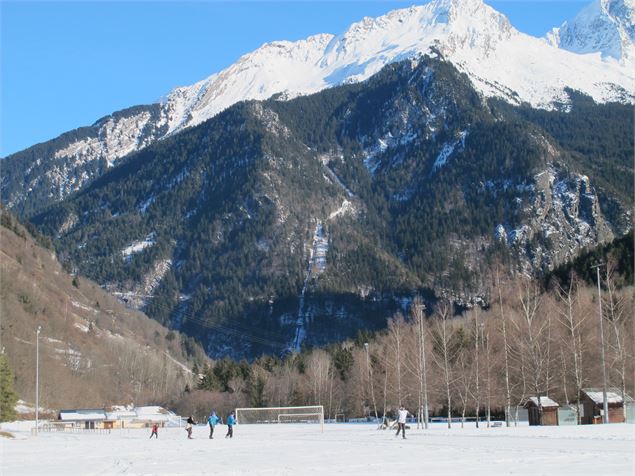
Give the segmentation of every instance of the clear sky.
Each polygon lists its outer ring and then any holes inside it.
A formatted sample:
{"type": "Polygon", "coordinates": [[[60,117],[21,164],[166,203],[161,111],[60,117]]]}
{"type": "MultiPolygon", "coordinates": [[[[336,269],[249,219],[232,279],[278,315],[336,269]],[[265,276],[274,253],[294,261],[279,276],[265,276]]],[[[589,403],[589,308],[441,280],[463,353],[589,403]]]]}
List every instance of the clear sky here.
{"type": "MultiPolygon", "coordinates": [[[[12,1],[0,0],[0,158],[54,137],[63,132],[92,123],[111,112],[134,105],[155,102],[175,87],[194,83],[228,66],[241,56],[272,40],[296,40],[318,33],[341,33],[352,23],[366,16],[379,16],[391,10],[427,1],[338,1],[201,1],[179,2],[157,1],[126,2],[122,1],[104,2],[84,1],[54,2],[12,1]]],[[[540,37],[551,28],[574,16],[590,0],[484,0],[506,15],[518,30],[540,37]]]]}

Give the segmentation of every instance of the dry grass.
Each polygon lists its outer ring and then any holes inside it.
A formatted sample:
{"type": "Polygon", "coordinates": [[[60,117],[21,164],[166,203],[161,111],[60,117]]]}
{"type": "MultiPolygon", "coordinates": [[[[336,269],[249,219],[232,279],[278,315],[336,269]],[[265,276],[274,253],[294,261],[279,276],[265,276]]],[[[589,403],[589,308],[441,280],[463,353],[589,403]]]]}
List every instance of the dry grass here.
{"type": "Polygon", "coordinates": [[[64,271],[52,251],[38,246],[24,229],[20,236],[4,226],[0,226],[0,311],[2,342],[16,377],[15,388],[21,399],[33,402],[35,375],[35,332],[38,326],[42,327],[39,344],[40,358],[40,405],[49,409],[127,404],[164,403],[179,396],[191,377],[187,369],[192,367],[183,352],[179,333],[172,341],[165,338],[169,330],[141,313],[128,309],[93,282],[79,276],[79,286],[73,285],[73,277],[64,271]],[[184,368],[174,361],[185,363],[184,368]]]}

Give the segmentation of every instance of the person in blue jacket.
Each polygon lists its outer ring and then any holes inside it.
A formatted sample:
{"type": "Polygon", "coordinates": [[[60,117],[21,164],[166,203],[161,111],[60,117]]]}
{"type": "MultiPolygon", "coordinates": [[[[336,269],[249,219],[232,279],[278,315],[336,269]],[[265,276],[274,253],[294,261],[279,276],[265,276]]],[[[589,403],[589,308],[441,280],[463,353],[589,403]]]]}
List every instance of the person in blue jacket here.
{"type": "Polygon", "coordinates": [[[233,425],[237,424],[236,423],[236,420],[234,411],[232,411],[229,416],[228,415],[227,422],[228,430],[226,435],[225,438],[232,438],[233,436],[233,425]]]}
{"type": "Polygon", "coordinates": [[[220,418],[217,415],[215,411],[214,412],[213,410],[208,418],[208,422],[210,429],[209,439],[213,439],[213,437],[214,427],[220,422],[220,418]]]}

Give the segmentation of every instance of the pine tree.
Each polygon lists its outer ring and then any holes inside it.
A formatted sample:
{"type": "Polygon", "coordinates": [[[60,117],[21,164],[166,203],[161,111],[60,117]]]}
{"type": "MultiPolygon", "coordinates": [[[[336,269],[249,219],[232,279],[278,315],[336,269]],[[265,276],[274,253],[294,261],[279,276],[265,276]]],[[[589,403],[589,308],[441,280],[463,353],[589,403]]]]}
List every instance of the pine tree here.
{"type": "Polygon", "coordinates": [[[15,405],[18,399],[13,387],[13,381],[14,377],[7,358],[5,354],[0,354],[0,422],[10,421],[15,420],[16,414],[15,409],[15,405]]]}

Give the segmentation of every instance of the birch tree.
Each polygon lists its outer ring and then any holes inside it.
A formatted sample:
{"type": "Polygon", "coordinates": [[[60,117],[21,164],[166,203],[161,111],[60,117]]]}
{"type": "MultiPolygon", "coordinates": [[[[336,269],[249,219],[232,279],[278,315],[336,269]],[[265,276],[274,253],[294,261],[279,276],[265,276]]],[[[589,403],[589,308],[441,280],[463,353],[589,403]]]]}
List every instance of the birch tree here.
{"type": "Polygon", "coordinates": [[[395,376],[397,397],[397,403],[399,407],[403,405],[403,388],[402,383],[403,373],[403,348],[406,331],[406,326],[403,316],[398,312],[393,318],[388,321],[388,333],[393,355],[393,367],[395,372],[395,376]]]}
{"type": "Polygon", "coordinates": [[[517,346],[523,364],[522,368],[526,373],[531,393],[538,397],[538,409],[542,420],[542,407],[540,399],[541,394],[547,394],[549,390],[547,383],[548,368],[550,364],[549,357],[549,330],[548,321],[539,311],[541,304],[542,296],[535,281],[524,281],[519,284],[518,289],[519,319],[514,321],[516,328],[517,346]]]}
{"type": "MultiPolygon", "coordinates": [[[[558,319],[565,331],[563,346],[570,353],[573,366],[572,371],[573,380],[575,388],[575,396],[577,423],[581,424],[580,396],[584,383],[584,377],[582,364],[583,360],[583,353],[582,326],[587,317],[587,315],[577,308],[579,300],[579,284],[576,277],[572,275],[569,281],[569,285],[565,288],[558,284],[556,290],[556,295],[558,299],[557,314],[558,319]]],[[[566,380],[566,363],[563,357],[563,371],[566,380]]],[[[566,381],[565,383],[565,393],[566,391],[566,381]]]]}
{"type": "MultiPolygon", "coordinates": [[[[616,266],[614,260],[609,260],[606,268],[606,287],[604,313],[604,318],[609,324],[610,334],[607,340],[610,361],[609,371],[616,375],[619,385],[620,391],[623,401],[625,401],[626,391],[627,369],[627,363],[630,356],[627,347],[627,332],[626,325],[628,321],[624,306],[624,297],[616,287],[615,270],[616,266]]],[[[632,321],[632,310],[629,317],[632,321]]]]}
{"type": "Polygon", "coordinates": [[[453,379],[451,363],[455,356],[455,351],[452,347],[453,328],[452,330],[451,316],[450,303],[445,301],[439,304],[437,314],[434,318],[434,331],[432,335],[434,361],[441,371],[443,376],[443,381],[445,389],[445,397],[447,408],[447,418],[448,428],[451,428],[452,406],[451,390],[452,390],[453,379]]]}
{"type": "Polygon", "coordinates": [[[496,285],[498,293],[498,304],[501,328],[503,340],[504,372],[505,394],[505,422],[507,427],[510,427],[511,401],[511,397],[512,391],[510,379],[510,343],[508,337],[508,333],[506,317],[504,310],[502,294],[502,289],[500,277],[500,271],[497,267],[496,274],[496,285]]]}
{"type": "Polygon", "coordinates": [[[420,297],[416,297],[413,303],[412,310],[413,316],[412,323],[416,330],[417,334],[417,352],[418,356],[417,363],[417,372],[419,384],[419,416],[422,421],[424,429],[428,429],[429,415],[429,408],[427,382],[427,364],[426,351],[427,329],[427,321],[424,316],[423,312],[425,308],[420,297]]]}

